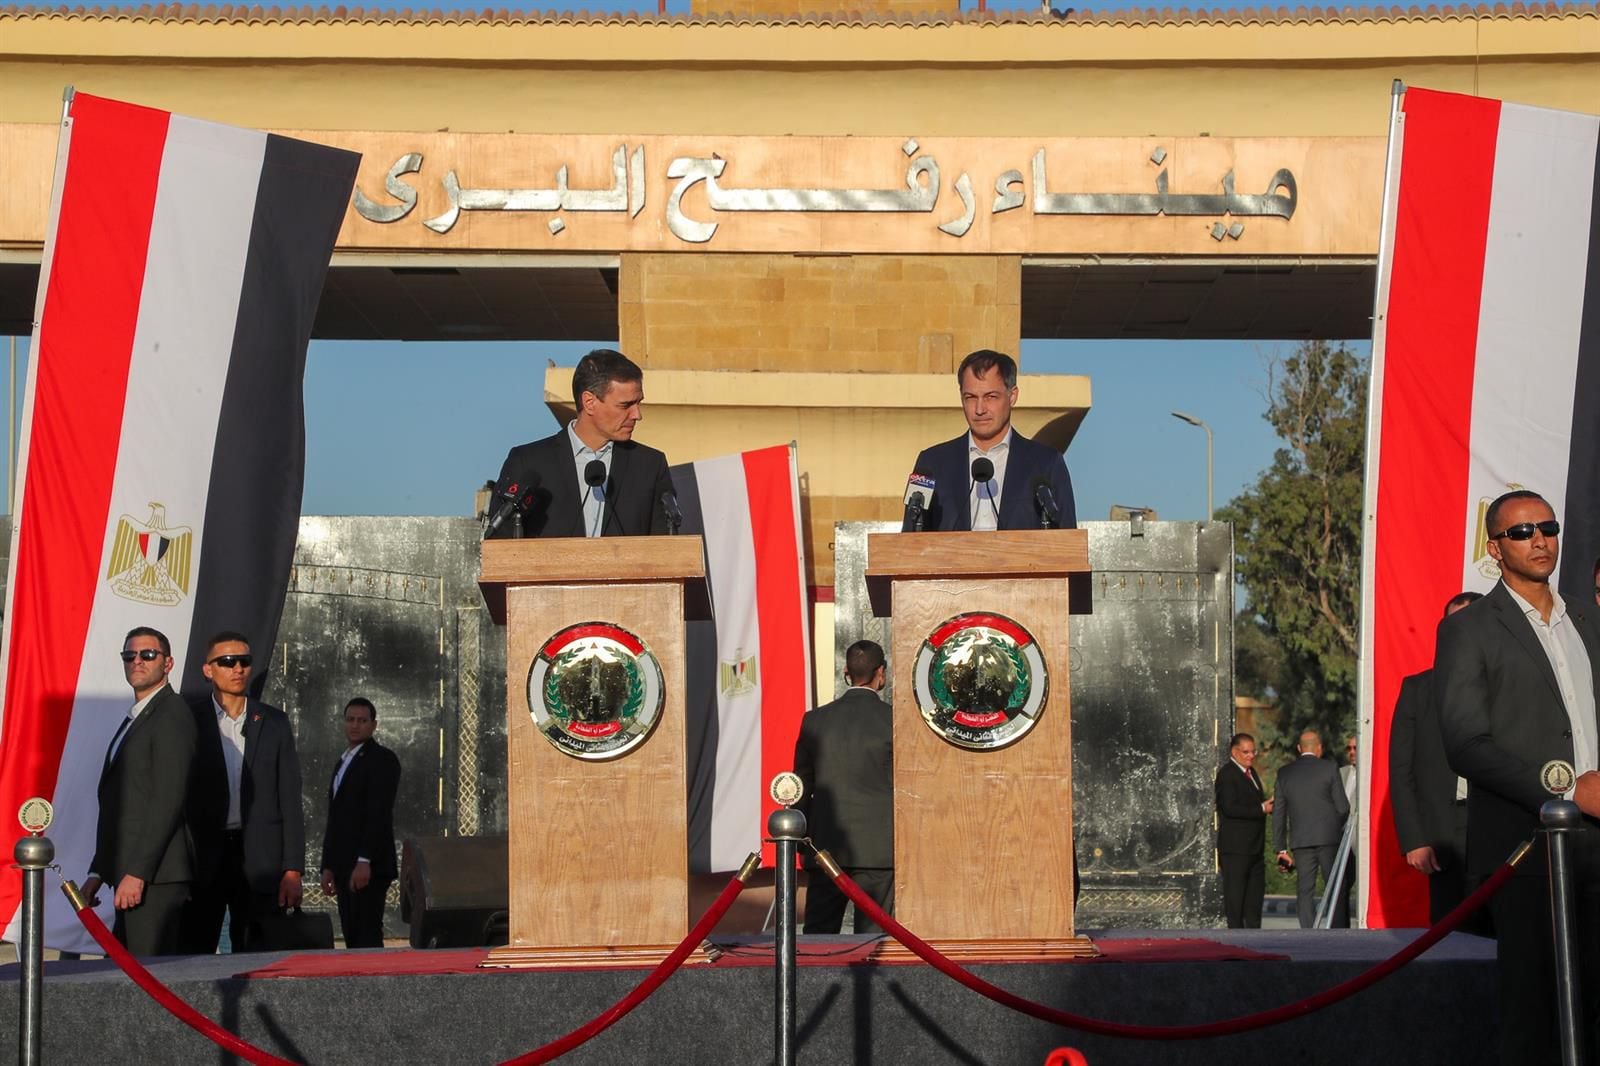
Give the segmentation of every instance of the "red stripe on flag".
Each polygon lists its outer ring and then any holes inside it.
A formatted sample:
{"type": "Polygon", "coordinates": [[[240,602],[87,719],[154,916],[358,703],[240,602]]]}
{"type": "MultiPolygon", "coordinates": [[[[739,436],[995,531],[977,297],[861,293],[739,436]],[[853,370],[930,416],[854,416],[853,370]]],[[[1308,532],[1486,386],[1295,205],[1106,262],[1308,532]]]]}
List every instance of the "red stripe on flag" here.
{"type": "MultiPolygon", "coordinates": [[[[30,795],[51,796],[67,734],[97,585],[125,403],[125,394],[169,114],[78,93],[72,104],[73,125],[34,360],[34,391],[12,598],[11,638],[0,746],[0,810],[13,811],[30,795]]],[[[17,874],[0,877],[0,922],[13,914],[21,891],[17,874]]],[[[118,648],[103,648],[90,653],[113,656],[118,648]]]]}
{"type": "MultiPolygon", "coordinates": [[[[742,453],[748,495],[755,562],[761,694],[761,780],[764,786],[777,773],[792,769],[795,743],[806,707],[805,619],[800,558],[788,445],[742,453]]],[[[761,828],[776,806],[763,788],[761,828]]],[[[764,845],[765,861],[774,862],[771,844],[764,845]]]]}
{"type": "Polygon", "coordinates": [[[1371,757],[1371,878],[1367,919],[1372,927],[1427,926],[1427,881],[1404,864],[1395,831],[1387,776],[1391,716],[1403,676],[1431,667],[1436,626],[1446,600],[1461,589],[1463,509],[1467,496],[1472,395],[1484,263],[1500,106],[1499,101],[1412,89],[1405,97],[1405,122],[1384,349],[1380,449],[1376,498],[1373,607],[1373,741],[1371,757]]]}

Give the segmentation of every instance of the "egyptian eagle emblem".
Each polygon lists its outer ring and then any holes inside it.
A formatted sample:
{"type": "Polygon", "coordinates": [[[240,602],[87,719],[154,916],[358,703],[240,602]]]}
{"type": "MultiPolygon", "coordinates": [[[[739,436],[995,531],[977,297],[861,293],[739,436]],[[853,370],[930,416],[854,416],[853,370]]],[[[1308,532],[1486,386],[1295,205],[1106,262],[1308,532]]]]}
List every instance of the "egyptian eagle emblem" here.
{"type": "Polygon", "coordinates": [[[189,527],[168,527],[163,503],[150,502],[150,515],[143,522],[125,513],[118,519],[106,577],[114,594],[143,604],[174,606],[190,592],[193,532],[189,527]]]}

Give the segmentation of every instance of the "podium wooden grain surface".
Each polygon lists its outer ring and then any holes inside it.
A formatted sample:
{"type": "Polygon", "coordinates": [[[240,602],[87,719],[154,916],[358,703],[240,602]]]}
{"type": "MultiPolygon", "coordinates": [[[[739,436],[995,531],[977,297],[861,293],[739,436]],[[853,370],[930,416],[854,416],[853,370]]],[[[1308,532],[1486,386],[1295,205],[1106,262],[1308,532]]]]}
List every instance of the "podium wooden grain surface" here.
{"type": "Polygon", "coordinates": [[[967,944],[967,955],[986,955],[984,945],[1021,947],[1025,956],[1081,953],[1086,947],[1076,936],[1072,892],[1072,780],[1068,598],[1068,575],[1088,573],[1087,537],[1082,530],[872,535],[868,547],[867,576],[892,592],[896,917],[915,933],[942,946],[967,944]],[[1036,725],[1014,744],[994,751],[971,751],[951,744],[928,728],[916,703],[913,669],[924,639],[950,617],[976,610],[1003,614],[1027,629],[1037,642],[1048,672],[1048,695],[1036,725]]]}
{"type": "Polygon", "coordinates": [[[566,965],[636,963],[662,957],[688,932],[683,603],[685,583],[704,577],[700,537],[490,541],[484,545],[481,583],[504,590],[507,649],[508,830],[510,849],[509,945],[491,953],[490,965],[566,965]],[[622,626],[643,641],[661,664],[665,688],[662,714],[649,738],[629,753],[609,760],[584,760],[560,752],[543,737],[532,718],[527,685],[539,649],[555,634],[570,625],[599,621],[622,626]]]}

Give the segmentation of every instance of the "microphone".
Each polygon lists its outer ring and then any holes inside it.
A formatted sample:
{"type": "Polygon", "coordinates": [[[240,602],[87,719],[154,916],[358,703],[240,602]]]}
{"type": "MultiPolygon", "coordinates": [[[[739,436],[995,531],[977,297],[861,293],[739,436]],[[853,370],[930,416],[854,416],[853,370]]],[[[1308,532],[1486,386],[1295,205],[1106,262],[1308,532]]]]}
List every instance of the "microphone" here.
{"type": "Polygon", "coordinates": [[[1046,477],[1036,475],[1032,482],[1034,502],[1039,515],[1041,528],[1049,529],[1060,527],[1060,512],[1046,477]]]}
{"type": "MultiPolygon", "coordinates": [[[[981,456],[973,460],[971,467],[971,473],[974,490],[980,485],[987,484],[993,480],[995,472],[993,462],[986,457],[981,456]]],[[[998,528],[999,518],[997,506],[992,493],[984,492],[979,495],[988,498],[998,528]]]]}
{"type": "Polygon", "coordinates": [[[667,519],[669,535],[675,535],[680,532],[683,521],[683,516],[674,492],[668,489],[661,494],[661,502],[667,519]]]}
{"type": "Polygon", "coordinates": [[[905,509],[903,523],[903,527],[915,532],[924,532],[925,515],[932,502],[936,483],[934,478],[920,471],[914,471],[908,478],[904,499],[905,509]]]}
{"type": "Polygon", "coordinates": [[[516,516],[519,526],[521,517],[532,505],[537,484],[537,479],[525,486],[507,476],[502,478],[496,485],[493,498],[500,501],[486,527],[484,535],[485,539],[492,537],[508,519],[516,516]]]}
{"type": "Polygon", "coordinates": [[[595,459],[588,462],[584,471],[584,480],[591,489],[599,488],[604,484],[607,478],[605,463],[599,459],[595,459]]]}

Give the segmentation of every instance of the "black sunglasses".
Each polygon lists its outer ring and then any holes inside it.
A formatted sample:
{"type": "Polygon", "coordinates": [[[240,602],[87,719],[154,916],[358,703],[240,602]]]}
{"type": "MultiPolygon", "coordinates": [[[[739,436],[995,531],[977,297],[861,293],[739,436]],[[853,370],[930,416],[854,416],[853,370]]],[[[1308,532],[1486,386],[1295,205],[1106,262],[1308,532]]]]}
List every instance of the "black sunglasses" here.
{"type": "Polygon", "coordinates": [[[119,653],[123,663],[131,663],[137,658],[147,662],[153,661],[163,656],[163,652],[158,649],[150,648],[136,650],[124,650],[119,653]]]}
{"type": "Polygon", "coordinates": [[[209,661],[208,665],[216,665],[230,670],[236,666],[251,667],[253,659],[249,653],[240,655],[225,655],[217,657],[209,661]]]}
{"type": "Polygon", "coordinates": [[[1555,537],[1559,535],[1561,527],[1559,521],[1553,519],[1534,523],[1522,523],[1508,527],[1499,533],[1491,535],[1490,539],[1498,539],[1502,538],[1518,541],[1524,541],[1532,539],[1536,530],[1547,537],[1555,537]]]}

